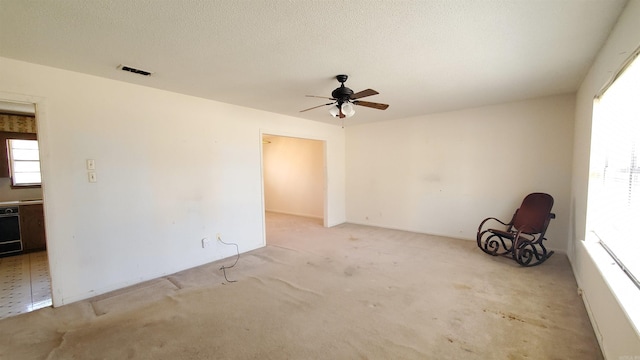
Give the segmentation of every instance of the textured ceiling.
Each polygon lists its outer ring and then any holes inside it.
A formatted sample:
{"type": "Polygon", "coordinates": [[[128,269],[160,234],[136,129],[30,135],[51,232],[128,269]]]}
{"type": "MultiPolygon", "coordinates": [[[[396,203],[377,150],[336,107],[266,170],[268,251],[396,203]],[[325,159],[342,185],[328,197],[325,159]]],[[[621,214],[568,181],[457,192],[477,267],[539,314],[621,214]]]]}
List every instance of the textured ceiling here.
{"type": "Polygon", "coordinates": [[[371,88],[381,93],[362,100],[391,104],[386,111],[357,107],[355,116],[345,120],[345,125],[402,118],[431,113],[571,92],[576,90],[627,1],[621,0],[497,0],[390,1],[356,0],[345,1],[284,0],[0,0],[0,56],[71,70],[244,106],[339,125],[341,120],[330,117],[326,107],[300,113],[304,109],[324,103],[323,99],[304,97],[305,94],[328,96],[339,85],[334,76],[342,73],[350,75],[346,85],[355,91],[371,88]],[[154,72],[150,78],[117,70],[119,63],[154,72]]]}

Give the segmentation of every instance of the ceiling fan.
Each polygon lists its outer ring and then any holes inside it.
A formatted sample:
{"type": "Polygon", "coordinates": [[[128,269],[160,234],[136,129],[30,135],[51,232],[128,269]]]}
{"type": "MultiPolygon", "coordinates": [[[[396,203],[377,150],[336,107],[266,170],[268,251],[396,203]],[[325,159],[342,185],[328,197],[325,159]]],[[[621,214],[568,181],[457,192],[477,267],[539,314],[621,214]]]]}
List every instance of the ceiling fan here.
{"type": "Polygon", "coordinates": [[[328,97],[309,95],[305,95],[308,97],[314,97],[328,99],[332,100],[333,102],[316,106],[300,111],[303,112],[324,106],[333,105],[329,110],[329,112],[332,116],[342,118],[354,116],[355,112],[353,105],[363,106],[381,110],[387,109],[390,105],[379,103],[357,100],[361,98],[378,94],[378,92],[372,89],[368,89],[355,93],[343,84],[349,77],[346,75],[337,75],[336,78],[342,85],[331,92],[332,97],[328,97]]]}

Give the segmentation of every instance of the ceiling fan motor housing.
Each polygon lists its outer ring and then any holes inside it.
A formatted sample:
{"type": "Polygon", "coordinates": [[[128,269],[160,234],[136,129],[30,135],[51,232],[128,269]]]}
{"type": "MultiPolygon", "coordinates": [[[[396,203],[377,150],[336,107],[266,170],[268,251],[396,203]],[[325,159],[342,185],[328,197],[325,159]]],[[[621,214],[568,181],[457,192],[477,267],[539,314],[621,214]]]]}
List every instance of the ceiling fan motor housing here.
{"type": "Polygon", "coordinates": [[[348,76],[346,75],[337,75],[336,78],[341,84],[341,86],[335,89],[331,94],[334,99],[338,100],[338,106],[345,102],[347,102],[354,93],[350,88],[344,86],[344,82],[347,80],[348,76]]]}

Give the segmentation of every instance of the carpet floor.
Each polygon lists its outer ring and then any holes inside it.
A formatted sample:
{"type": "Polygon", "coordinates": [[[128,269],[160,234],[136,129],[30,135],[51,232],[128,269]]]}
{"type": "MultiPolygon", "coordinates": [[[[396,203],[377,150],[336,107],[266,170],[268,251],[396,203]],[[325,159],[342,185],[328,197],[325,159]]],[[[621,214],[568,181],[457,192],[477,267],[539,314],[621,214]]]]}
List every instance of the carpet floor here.
{"type": "Polygon", "coordinates": [[[522,268],[510,259],[486,255],[476,247],[476,242],[352,224],[323,228],[320,220],[273,213],[267,213],[267,246],[241,255],[236,266],[226,271],[228,283],[219,266],[232,264],[235,259],[226,259],[97,297],[57,308],[46,308],[0,321],[0,359],[392,359],[603,359],[566,256],[558,253],[539,267],[522,268]]]}

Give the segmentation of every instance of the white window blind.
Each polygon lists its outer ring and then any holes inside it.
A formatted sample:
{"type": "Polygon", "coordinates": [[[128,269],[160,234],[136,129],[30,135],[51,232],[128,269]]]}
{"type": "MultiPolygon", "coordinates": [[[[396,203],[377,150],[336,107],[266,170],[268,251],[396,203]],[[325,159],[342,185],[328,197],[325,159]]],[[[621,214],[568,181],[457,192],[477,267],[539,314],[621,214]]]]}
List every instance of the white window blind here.
{"type": "Polygon", "coordinates": [[[9,139],[8,144],[10,162],[10,166],[12,182],[14,186],[18,186],[41,185],[41,180],[38,141],[34,140],[9,139]]]}
{"type": "Polygon", "coordinates": [[[640,220],[640,62],[636,57],[598,99],[594,100],[588,208],[588,227],[593,231],[619,264],[636,283],[639,287],[640,271],[640,230],[637,225],[640,220]]]}

